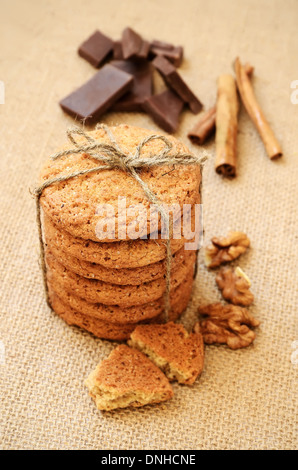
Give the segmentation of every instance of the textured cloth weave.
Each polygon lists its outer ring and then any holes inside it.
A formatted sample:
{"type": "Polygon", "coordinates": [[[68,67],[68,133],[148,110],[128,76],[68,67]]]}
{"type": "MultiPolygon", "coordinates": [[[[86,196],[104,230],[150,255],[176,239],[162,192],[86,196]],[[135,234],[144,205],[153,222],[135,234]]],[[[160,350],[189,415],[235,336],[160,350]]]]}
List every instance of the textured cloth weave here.
{"type": "MultiPolygon", "coordinates": [[[[144,1],[52,0],[48,2],[12,0],[1,7],[0,30],[1,40],[0,79],[5,85],[5,104],[0,104],[1,153],[0,222],[1,250],[0,290],[0,394],[1,398],[0,446],[5,449],[269,449],[297,449],[297,366],[295,359],[294,341],[298,340],[297,319],[297,254],[298,106],[291,102],[291,82],[298,79],[296,66],[298,46],[297,21],[298,6],[296,0],[254,0],[237,2],[232,0],[144,1]],[[284,158],[274,162],[269,160],[256,130],[242,107],[240,113],[238,140],[238,177],[230,182],[214,172],[214,144],[212,140],[204,147],[211,154],[204,170],[203,199],[206,244],[213,235],[224,235],[231,229],[245,231],[251,239],[251,248],[237,262],[251,279],[255,302],[250,310],[261,322],[254,345],[244,350],[233,351],[223,346],[206,346],[205,369],[200,379],[191,387],[174,385],[175,398],[161,405],[103,413],[97,411],[83,382],[99,361],[107,356],[115,345],[66,324],[47,308],[42,286],[42,278],[38,263],[38,240],[35,217],[35,204],[27,188],[34,187],[42,164],[65,140],[65,130],[74,123],[58,107],[58,101],[93,75],[96,71],[76,53],[77,46],[96,29],[116,39],[128,24],[147,38],[164,40],[185,46],[185,60],[180,70],[183,77],[208,109],[215,101],[217,76],[231,72],[231,63],[237,55],[255,66],[254,87],[257,97],[283,148],[284,158]]],[[[196,306],[221,300],[214,274],[205,269],[201,252],[193,302],[183,318],[186,325],[194,323],[196,306]]],[[[161,130],[144,114],[114,114],[106,114],[102,121],[109,125],[126,123],[151,129],[156,133],[161,130]]],[[[195,151],[186,136],[198,117],[185,110],[177,135],[195,151]]],[[[156,88],[162,90],[160,77],[155,75],[156,88]]]]}

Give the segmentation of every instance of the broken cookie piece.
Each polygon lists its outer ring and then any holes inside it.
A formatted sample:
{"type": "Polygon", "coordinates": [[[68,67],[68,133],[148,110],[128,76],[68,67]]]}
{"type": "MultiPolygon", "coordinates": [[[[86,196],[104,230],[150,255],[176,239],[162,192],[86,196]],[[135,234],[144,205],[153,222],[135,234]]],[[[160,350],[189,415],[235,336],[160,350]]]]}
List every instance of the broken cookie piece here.
{"type": "Polygon", "coordinates": [[[159,325],[161,324],[141,325],[137,326],[131,335],[131,340],[127,343],[131,346],[138,349],[147,355],[166,375],[170,381],[175,380],[183,384],[192,384],[203,370],[204,360],[204,345],[202,336],[200,332],[193,333],[189,334],[182,325],[169,322],[170,323],[159,325]]]}
{"type": "Polygon", "coordinates": [[[155,365],[142,353],[125,345],[120,345],[114,349],[107,359],[103,360],[89,376],[84,383],[88,388],[91,396],[94,400],[99,410],[111,410],[119,408],[132,407],[140,407],[149,404],[158,403],[172,398],[173,392],[171,385],[159,368],[155,365]]]}
{"type": "Polygon", "coordinates": [[[247,276],[239,266],[235,270],[229,267],[220,269],[216,277],[216,282],[221,292],[224,299],[236,305],[240,305],[245,306],[251,305],[254,300],[254,297],[250,290],[251,282],[247,276]]]}
{"type": "Polygon", "coordinates": [[[213,237],[211,240],[213,243],[205,248],[205,265],[209,268],[214,268],[219,266],[224,263],[230,262],[237,258],[246,251],[250,244],[250,240],[245,233],[238,231],[230,231],[226,237],[213,237]]]}
{"type": "Polygon", "coordinates": [[[223,305],[220,303],[213,303],[215,304],[206,305],[199,308],[197,312],[207,318],[205,318],[195,325],[194,332],[201,331],[206,344],[227,344],[228,347],[232,349],[237,349],[249,346],[254,340],[256,336],[254,331],[249,328],[259,326],[260,322],[250,315],[247,309],[233,305],[223,305]]]}

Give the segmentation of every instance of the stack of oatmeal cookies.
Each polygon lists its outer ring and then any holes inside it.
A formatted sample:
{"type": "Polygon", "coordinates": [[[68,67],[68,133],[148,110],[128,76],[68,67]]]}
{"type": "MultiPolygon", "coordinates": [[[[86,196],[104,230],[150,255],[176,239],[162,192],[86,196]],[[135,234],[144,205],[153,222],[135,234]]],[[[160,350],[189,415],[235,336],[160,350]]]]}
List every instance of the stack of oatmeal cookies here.
{"type": "MultiPolygon", "coordinates": [[[[52,309],[69,324],[84,328],[98,337],[114,340],[126,340],[138,324],[164,322],[166,282],[166,263],[167,249],[160,215],[147,198],[141,185],[126,171],[116,168],[103,170],[77,176],[50,185],[43,190],[40,200],[43,216],[43,235],[44,239],[48,296],[52,309]]],[[[171,231],[171,256],[170,311],[166,320],[175,321],[186,308],[191,293],[197,249],[195,209],[200,202],[201,171],[199,165],[162,165],[138,170],[138,174],[160,201],[171,210],[174,230],[171,231]],[[188,219],[188,227],[183,223],[188,219]]],[[[105,130],[100,129],[87,133],[89,138],[110,146],[116,144],[127,155],[133,155],[142,140],[151,135],[151,131],[125,125],[109,128],[114,140],[114,144],[105,130]]],[[[92,155],[82,152],[75,152],[47,161],[41,175],[41,183],[57,177],[67,175],[98,166],[99,162],[92,155]]],[[[152,139],[142,149],[142,157],[150,157],[163,151],[165,143],[158,139],[152,139]]],[[[167,136],[172,145],[172,152],[190,152],[183,144],[172,137],[167,136]]],[[[86,143],[86,137],[78,135],[75,141],[75,146],[86,143]]]]}

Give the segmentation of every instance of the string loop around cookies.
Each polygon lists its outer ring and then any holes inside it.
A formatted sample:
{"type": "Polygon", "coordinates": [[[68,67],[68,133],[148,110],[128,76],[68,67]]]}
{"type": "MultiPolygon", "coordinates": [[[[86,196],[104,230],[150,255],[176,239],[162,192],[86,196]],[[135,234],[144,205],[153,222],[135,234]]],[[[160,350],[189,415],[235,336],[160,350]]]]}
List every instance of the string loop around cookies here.
{"type": "Polygon", "coordinates": [[[205,152],[199,157],[189,153],[179,152],[172,153],[173,145],[166,136],[154,134],[146,137],[138,144],[134,153],[129,153],[126,149],[122,149],[108,126],[104,124],[98,124],[95,129],[102,129],[108,137],[111,143],[107,144],[99,142],[79,127],[73,127],[67,131],[67,136],[73,147],[69,149],[63,150],[51,156],[52,161],[63,157],[83,153],[101,163],[101,165],[48,179],[33,191],[36,199],[36,208],[38,231],[39,237],[41,266],[43,275],[43,279],[47,302],[50,306],[49,299],[46,272],[45,252],[42,231],[40,198],[44,189],[52,185],[77,177],[86,175],[90,173],[95,172],[112,169],[120,169],[131,175],[138,183],[142,188],[147,198],[151,204],[155,205],[165,225],[166,235],[166,288],[164,298],[164,312],[165,320],[167,323],[170,308],[171,268],[172,256],[171,249],[172,219],[157,196],[142,179],[138,170],[159,166],[168,165],[198,165],[202,168],[203,163],[207,160],[207,155],[205,152]],[[164,147],[159,153],[147,156],[142,156],[142,150],[146,144],[153,140],[159,140],[164,143],[164,147]],[[84,137],[85,141],[77,141],[76,136],[84,137]]]}

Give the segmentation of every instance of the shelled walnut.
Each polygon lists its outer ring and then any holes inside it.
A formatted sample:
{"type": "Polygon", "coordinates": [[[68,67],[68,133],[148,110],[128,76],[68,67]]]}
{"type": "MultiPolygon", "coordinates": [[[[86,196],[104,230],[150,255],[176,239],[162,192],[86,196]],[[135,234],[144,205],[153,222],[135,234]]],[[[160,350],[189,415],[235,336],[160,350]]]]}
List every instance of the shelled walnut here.
{"type": "Polygon", "coordinates": [[[218,286],[222,293],[224,299],[231,302],[236,305],[241,305],[246,306],[250,305],[254,301],[254,297],[250,290],[251,283],[249,279],[239,266],[235,270],[229,267],[220,269],[216,277],[216,282],[218,286]]]}
{"type": "Polygon", "coordinates": [[[216,303],[203,306],[198,309],[199,314],[208,317],[195,324],[194,332],[201,331],[205,344],[227,344],[228,347],[232,349],[237,349],[246,347],[254,341],[256,334],[250,327],[257,327],[261,323],[253,317],[245,308],[233,305],[224,305],[220,303],[216,303]]]}
{"type": "Polygon", "coordinates": [[[211,240],[212,244],[205,248],[205,265],[210,268],[214,268],[219,266],[224,263],[232,261],[238,257],[246,251],[250,244],[250,240],[245,233],[238,231],[230,231],[226,237],[213,237],[211,240]]]}

